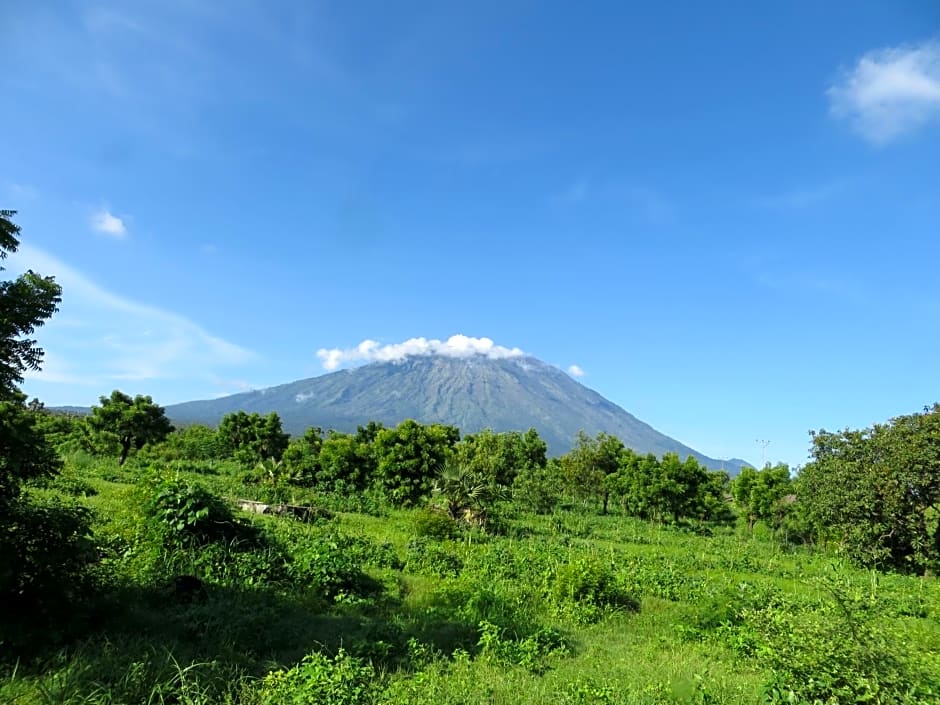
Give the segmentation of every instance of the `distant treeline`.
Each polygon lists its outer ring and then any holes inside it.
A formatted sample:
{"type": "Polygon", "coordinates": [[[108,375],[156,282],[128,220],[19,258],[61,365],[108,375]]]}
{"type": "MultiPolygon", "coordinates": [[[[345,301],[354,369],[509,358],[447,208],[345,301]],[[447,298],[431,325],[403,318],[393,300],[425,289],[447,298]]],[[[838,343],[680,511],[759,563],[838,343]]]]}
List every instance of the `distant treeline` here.
{"type": "Polygon", "coordinates": [[[784,464],[743,470],[733,483],[724,472],[709,471],[693,457],[639,455],[614,436],[578,434],[573,450],[558,458],[547,458],[546,445],[535,430],[497,433],[489,430],[463,436],[456,426],[405,421],[391,429],[373,421],[351,434],[311,427],[301,437],[290,439],[277,415],[239,412],[226,415],[216,429],[198,424],[171,431],[162,410],[147,397],[133,399],[116,391],[87,416],[43,414],[42,426],[50,441],[61,450],[76,449],[124,457],[135,452],[152,461],[235,461],[258,481],[312,488],[333,494],[370,493],[397,507],[419,506],[459,478],[463,493],[488,499],[458,503],[481,505],[507,499],[529,511],[548,513],[561,501],[581,501],[606,514],[612,507],[629,516],[658,521],[730,522],[739,514],[751,529],[760,521],[789,541],[833,543],[860,565],[920,572],[938,567],[940,542],[940,406],[864,430],[813,433],[812,462],[794,472],[784,464]]]}

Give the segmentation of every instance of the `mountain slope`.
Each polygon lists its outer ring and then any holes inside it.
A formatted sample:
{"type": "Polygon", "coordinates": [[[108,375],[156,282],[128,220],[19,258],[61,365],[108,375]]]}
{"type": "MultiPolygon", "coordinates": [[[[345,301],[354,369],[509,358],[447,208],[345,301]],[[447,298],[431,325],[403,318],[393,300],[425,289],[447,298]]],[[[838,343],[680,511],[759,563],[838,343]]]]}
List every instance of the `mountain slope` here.
{"type": "MultiPolygon", "coordinates": [[[[167,407],[167,415],[176,421],[216,424],[224,414],[240,410],[263,413],[278,412],[287,431],[297,435],[310,425],[350,432],[373,419],[391,427],[410,417],[424,423],[440,422],[456,425],[465,434],[491,427],[495,431],[537,429],[552,454],[562,454],[570,449],[580,428],[593,435],[602,430],[620,437],[626,445],[642,453],[693,455],[713,469],[722,467],[722,461],[711,459],[659,432],[558,369],[530,357],[493,359],[480,355],[463,358],[431,355],[409,357],[400,362],[381,362],[265,389],[209,400],[190,402],[167,407]]],[[[740,463],[724,462],[725,469],[735,473],[740,463]]]]}

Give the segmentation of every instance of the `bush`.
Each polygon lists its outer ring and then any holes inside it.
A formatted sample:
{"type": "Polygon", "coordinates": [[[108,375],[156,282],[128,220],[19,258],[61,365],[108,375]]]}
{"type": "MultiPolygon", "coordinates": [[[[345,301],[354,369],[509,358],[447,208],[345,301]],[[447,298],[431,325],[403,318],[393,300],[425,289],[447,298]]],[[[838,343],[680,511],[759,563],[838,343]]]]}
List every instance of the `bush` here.
{"type": "Polygon", "coordinates": [[[459,536],[459,527],[455,520],[441,512],[428,509],[418,513],[414,522],[415,534],[420,538],[431,538],[439,540],[453,539],[459,536]]]}
{"type": "Polygon", "coordinates": [[[765,608],[746,613],[748,620],[764,637],[758,654],[773,671],[773,677],[767,688],[767,703],[878,703],[882,705],[925,705],[938,702],[940,690],[927,684],[940,684],[940,667],[910,647],[902,635],[871,620],[866,613],[874,609],[877,604],[860,593],[853,594],[842,586],[829,584],[833,600],[816,613],[801,613],[773,608],[765,608]]]}
{"type": "Polygon", "coordinates": [[[288,570],[291,577],[295,584],[314,588],[331,601],[342,593],[360,596],[375,594],[381,587],[362,571],[355,557],[334,542],[323,541],[306,547],[294,554],[288,570]]]}
{"type": "Polygon", "coordinates": [[[264,705],[296,705],[300,703],[322,703],[332,705],[366,705],[377,702],[380,692],[375,670],[372,665],[352,656],[341,648],[333,659],[318,653],[306,655],[301,663],[288,670],[280,670],[270,673],[261,681],[260,700],[264,705]]]}
{"type": "Polygon", "coordinates": [[[161,538],[165,546],[196,545],[214,541],[247,538],[248,528],[237,523],[228,506],[218,497],[200,485],[187,483],[179,479],[162,481],[154,489],[145,510],[153,531],[161,538]]]}
{"type": "Polygon", "coordinates": [[[0,527],[0,653],[18,653],[21,649],[60,641],[75,625],[78,614],[76,605],[92,586],[86,569],[95,560],[96,552],[90,537],[90,512],[84,507],[51,500],[40,502],[18,502],[7,505],[4,520],[0,527]]]}
{"type": "Polygon", "coordinates": [[[555,572],[551,585],[550,594],[555,605],[563,612],[573,612],[575,617],[582,621],[597,621],[607,609],[625,609],[636,612],[639,608],[639,601],[618,582],[616,575],[611,567],[595,559],[587,559],[561,565],[555,572]]]}
{"type": "Polygon", "coordinates": [[[561,635],[555,630],[548,628],[542,628],[523,638],[511,638],[506,630],[485,620],[479,623],[480,637],[478,644],[482,656],[501,664],[521,666],[534,673],[542,673],[547,669],[545,658],[550,655],[567,653],[567,648],[561,635]]]}
{"type": "Polygon", "coordinates": [[[463,561],[456,555],[440,546],[430,543],[427,538],[419,538],[410,542],[407,547],[406,566],[409,571],[434,575],[440,577],[457,576],[463,568],[463,561]]]}

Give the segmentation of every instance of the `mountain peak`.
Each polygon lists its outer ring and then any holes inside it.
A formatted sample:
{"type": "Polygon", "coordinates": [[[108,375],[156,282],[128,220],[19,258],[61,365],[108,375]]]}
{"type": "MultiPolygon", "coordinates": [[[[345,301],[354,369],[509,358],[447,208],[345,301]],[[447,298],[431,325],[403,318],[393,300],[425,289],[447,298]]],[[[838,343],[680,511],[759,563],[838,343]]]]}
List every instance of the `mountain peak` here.
{"type": "Polygon", "coordinates": [[[167,407],[168,416],[177,421],[217,424],[224,414],[239,410],[262,413],[278,412],[286,431],[299,435],[310,425],[350,432],[372,420],[392,427],[409,417],[423,423],[443,423],[455,425],[466,435],[488,428],[498,431],[537,429],[552,454],[563,454],[572,448],[578,431],[583,430],[592,435],[602,431],[618,436],[628,446],[641,453],[692,455],[710,467],[722,468],[722,461],[712,459],[659,432],[557,368],[525,353],[495,354],[473,350],[460,355],[428,349],[371,361],[364,365],[261,390],[210,400],[190,402],[167,407]]]}
{"type": "Polygon", "coordinates": [[[403,342],[383,345],[368,338],[352,348],[319,349],[316,354],[322,362],[324,369],[332,371],[344,365],[366,362],[389,362],[402,361],[415,357],[438,356],[463,359],[479,356],[491,359],[503,359],[526,356],[520,348],[509,348],[495,344],[493,340],[487,337],[479,338],[456,334],[444,341],[436,339],[427,339],[423,337],[412,338],[403,342]]]}

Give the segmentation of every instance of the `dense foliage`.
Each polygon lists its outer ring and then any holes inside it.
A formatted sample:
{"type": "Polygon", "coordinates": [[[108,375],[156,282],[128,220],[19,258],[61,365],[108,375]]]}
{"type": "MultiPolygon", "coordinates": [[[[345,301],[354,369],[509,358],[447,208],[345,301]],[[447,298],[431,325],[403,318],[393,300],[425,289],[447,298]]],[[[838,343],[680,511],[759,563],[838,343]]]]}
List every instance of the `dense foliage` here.
{"type": "Polygon", "coordinates": [[[172,425],[165,415],[164,409],[154,403],[150,396],[137,395],[133,398],[115,389],[109,397],[100,396],[100,405],[93,406],[87,424],[94,447],[106,453],[115,447],[119,452],[120,464],[124,463],[132,449],[139,450],[149,443],[157,443],[163,441],[173,429],[172,425]]]}
{"type": "Polygon", "coordinates": [[[900,417],[867,429],[836,432],[819,431],[813,435],[813,460],[800,472],[798,497],[811,525],[823,537],[836,541],[854,560],[863,565],[919,572],[940,569],[940,404],[919,413],[900,417]]]}
{"type": "MultiPolygon", "coordinates": [[[[14,280],[0,282],[0,400],[14,399],[18,396],[17,385],[22,382],[24,372],[39,370],[44,352],[34,340],[27,337],[55,313],[61,298],[61,289],[51,276],[44,277],[30,270],[14,280]]],[[[18,250],[20,228],[12,221],[15,211],[0,210],[0,261],[18,250]]]]}
{"type": "MultiPolygon", "coordinates": [[[[61,290],[51,277],[42,277],[31,271],[12,281],[0,282],[0,653],[10,648],[27,651],[40,643],[57,640],[68,633],[73,614],[68,604],[85,593],[86,576],[84,570],[93,557],[88,539],[90,516],[86,508],[58,501],[35,500],[23,491],[29,484],[52,478],[61,470],[61,461],[45,431],[40,404],[25,405],[25,396],[15,387],[26,370],[38,370],[44,353],[28,336],[57,310],[61,290]]],[[[13,211],[0,211],[0,259],[17,250],[19,228],[11,222],[13,211]]]]}

